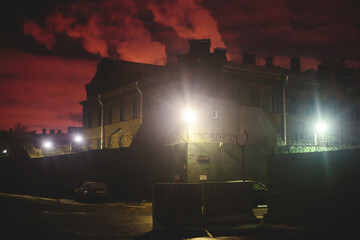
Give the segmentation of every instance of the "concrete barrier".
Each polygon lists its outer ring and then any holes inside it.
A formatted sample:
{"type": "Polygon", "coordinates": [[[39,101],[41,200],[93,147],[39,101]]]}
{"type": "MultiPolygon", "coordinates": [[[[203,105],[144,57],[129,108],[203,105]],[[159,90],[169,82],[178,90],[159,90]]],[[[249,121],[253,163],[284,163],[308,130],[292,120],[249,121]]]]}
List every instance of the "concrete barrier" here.
{"type": "Polygon", "coordinates": [[[202,209],[201,184],[154,184],[153,201],[153,229],[161,229],[182,226],[196,224],[202,224],[203,219],[202,216],[202,209]]]}
{"type": "Polygon", "coordinates": [[[237,221],[244,221],[255,220],[252,209],[253,203],[253,196],[252,185],[247,183],[237,182],[231,182],[227,183],[202,183],[203,193],[203,203],[204,215],[206,218],[206,222],[237,221]]]}
{"type": "Polygon", "coordinates": [[[308,225],[358,226],[360,222],[359,217],[360,211],[358,207],[360,200],[360,196],[357,189],[360,183],[360,150],[343,150],[341,151],[294,154],[271,155],[268,160],[268,183],[271,189],[271,194],[269,194],[268,213],[264,218],[265,222],[308,225]]]}
{"type": "Polygon", "coordinates": [[[190,226],[203,226],[212,223],[245,222],[256,221],[252,210],[253,204],[252,185],[240,182],[232,183],[219,182],[217,183],[189,184],[155,184],[153,195],[153,225],[154,229],[179,228],[190,226]]]}

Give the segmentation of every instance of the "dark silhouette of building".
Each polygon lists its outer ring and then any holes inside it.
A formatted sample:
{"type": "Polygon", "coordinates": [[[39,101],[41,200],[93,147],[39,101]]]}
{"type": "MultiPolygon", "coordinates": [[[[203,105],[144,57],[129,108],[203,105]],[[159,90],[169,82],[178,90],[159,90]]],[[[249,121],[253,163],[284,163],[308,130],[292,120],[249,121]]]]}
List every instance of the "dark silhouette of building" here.
{"type": "Polygon", "coordinates": [[[227,175],[231,168],[231,160],[235,166],[241,158],[240,149],[237,145],[237,135],[241,129],[246,129],[249,135],[245,156],[249,160],[248,171],[253,176],[261,176],[264,171],[263,166],[267,154],[272,153],[275,147],[285,145],[309,145],[314,144],[315,123],[319,120],[327,121],[330,127],[326,135],[318,135],[319,143],[357,143],[360,133],[357,127],[359,123],[359,70],[345,68],[344,60],[336,61],[323,60],[317,71],[301,72],[301,62],[299,56],[290,59],[290,69],[274,66],[272,57],[267,57],[265,66],[256,65],[255,54],[244,54],[242,63],[227,61],[225,49],[218,48],[211,52],[209,39],[189,40],[189,54],[178,55],[178,63],[176,67],[152,65],[104,58],[100,61],[96,74],[91,82],[86,85],[87,99],[83,101],[83,127],[89,138],[91,149],[128,147],[137,144],[147,144],[166,145],[187,144],[187,159],[188,181],[193,182],[200,179],[217,180],[233,179],[237,174],[227,175]],[[190,123],[183,122],[183,112],[190,107],[197,119],[190,123]],[[222,161],[228,164],[223,166],[222,161]]]}

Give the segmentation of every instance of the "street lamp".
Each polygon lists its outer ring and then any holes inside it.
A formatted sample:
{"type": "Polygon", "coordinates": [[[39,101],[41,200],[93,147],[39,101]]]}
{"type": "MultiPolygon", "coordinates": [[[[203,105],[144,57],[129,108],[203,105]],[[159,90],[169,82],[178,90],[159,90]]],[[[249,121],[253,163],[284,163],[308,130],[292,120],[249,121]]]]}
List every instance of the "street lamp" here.
{"type": "Polygon", "coordinates": [[[43,142],[43,147],[48,150],[52,149],[53,147],[53,143],[51,141],[47,140],[43,142]]]}
{"type": "MultiPolygon", "coordinates": [[[[73,140],[75,144],[79,144],[83,143],[84,139],[82,135],[78,134],[74,136],[73,139],[73,140]]],[[[70,153],[72,153],[72,141],[70,141],[70,153]]]]}
{"type": "Polygon", "coordinates": [[[328,126],[327,123],[324,122],[320,120],[315,124],[315,133],[314,137],[315,145],[317,145],[317,135],[319,134],[323,134],[328,130],[328,126]]]}
{"type": "Polygon", "coordinates": [[[83,138],[82,135],[75,135],[74,138],[74,142],[78,143],[82,143],[83,142],[83,138]]]}
{"type": "Polygon", "coordinates": [[[196,114],[192,109],[188,108],[183,111],[182,118],[184,122],[187,126],[187,142],[189,142],[189,128],[191,124],[195,123],[197,118],[196,114]]]}
{"type": "Polygon", "coordinates": [[[196,115],[194,111],[192,109],[188,108],[189,109],[185,109],[183,113],[183,121],[187,124],[189,125],[195,122],[196,120],[196,115]]]}

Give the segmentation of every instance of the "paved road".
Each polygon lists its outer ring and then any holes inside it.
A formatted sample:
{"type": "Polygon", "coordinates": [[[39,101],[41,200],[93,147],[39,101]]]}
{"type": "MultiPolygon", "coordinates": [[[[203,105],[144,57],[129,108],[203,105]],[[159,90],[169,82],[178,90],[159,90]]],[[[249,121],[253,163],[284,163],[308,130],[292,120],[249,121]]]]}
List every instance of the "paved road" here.
{"type": "MultiPolygon", "coordinates": [[[[314,229],[308,229],[283,225],[274,225],[262,223],[243,225],[213,226],[206,229],[200,228],[177,231],[164,231],[160,232],[152,231],[152,211],[150,203],[122,203],[118,202],[97,204],[83,204],[64,199],[57,200],[53,199],[4,194],[0,193],[0,239],[109,239],[119,239],[123,240],[130,239],[146,240],[153,239],[173,240],[190,239],[198,240],[213,239],[226,240],[255,239],[309,239],[342,238],[359,234],[359,230],[355,229],[314,229]]],[[[254,214],[260,219],[266,209],[257,209],[254,214]]]]}
{"type": "Polygon", "coordinates": [[[127,204],[121,203],[83,204],[68,200],[62,199],[58,200],[25,196],[20,196],[4,194],[0,194],[0,207],[1,217],[0,228],[2,233],[11,236],[7,239],[29,239],[29,236],[37,236],[52,239],[134,239],[152,230],[152,213],[151,204],[141,204],[131,203],[127,204]]]}

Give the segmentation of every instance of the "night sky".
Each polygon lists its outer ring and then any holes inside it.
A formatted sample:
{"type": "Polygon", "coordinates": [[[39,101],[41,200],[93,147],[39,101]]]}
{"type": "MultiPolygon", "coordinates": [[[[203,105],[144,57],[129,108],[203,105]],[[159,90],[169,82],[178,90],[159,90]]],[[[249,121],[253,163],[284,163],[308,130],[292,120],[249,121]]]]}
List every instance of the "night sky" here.
{"type": "Polygon", "coordinates": [[[79,102],[86,99],[85,84],[90,82],[96,71],[97,63],[101,57],[109,57],[131,61],[158,64],[176,64],[176,55],[188,52],[187,40],[194,38],[211,38],[212,47],[223,47],[227,49],[229,58],[233,61],[241,61],[241,53],[246,52],[256,53],[259,58],[259,64],[264,65],[264,57],[273,54],[275,65],[289,68],[289,57],[300,55],[303,69],[316,68],[323,58],[337,59],[345,56],[347,67],[360,68],[360,1],[356,0],[329,1],[321,0],[272,0],[175,0],[169,1],[151,0],[52,1],[20,1],[12,0],[7,7],[2,6],[0,13],[1,22],[0,35],[0,129],[7,130],[19,122],[26,125],[28,131],[35,130],[39,133],[42,128],[66,130],[67,126],[81,126],[82,110],[79,102]]]}

